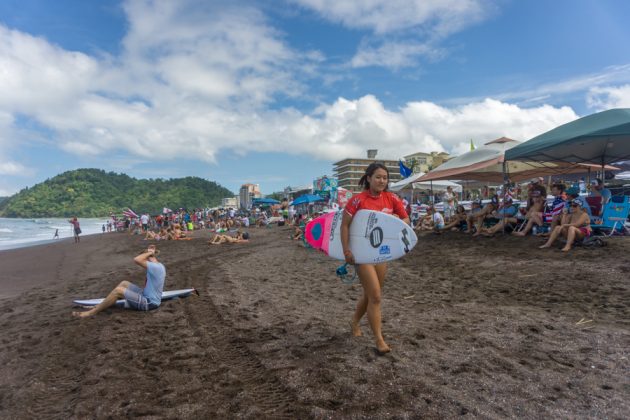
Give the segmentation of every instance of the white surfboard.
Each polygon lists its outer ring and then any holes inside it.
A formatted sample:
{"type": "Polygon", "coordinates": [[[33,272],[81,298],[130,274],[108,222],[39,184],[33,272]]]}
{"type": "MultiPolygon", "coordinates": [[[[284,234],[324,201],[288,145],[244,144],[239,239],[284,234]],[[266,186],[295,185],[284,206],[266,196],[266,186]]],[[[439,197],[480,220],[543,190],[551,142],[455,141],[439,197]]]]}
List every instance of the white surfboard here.
{"type": "MultiPolygon", "coordinates": [[[[177,290],[165,291],[162,294],[162,301],[168,300],[180,297],[186,297],[195,292],[195,289],[181,289],[177,290]]],[[[97,299],[75,300],[74,299],[73,304],[81,306],[95,306],[101,303],[105,298],[99,298],[97,299]]],[[[121,299],[116,302],[116,306],[124,306],[125,300],[121,299]]]]}
{"type": "MultiPolygon", "coordinates": [[[[349,232],[350,240],[349,246],[357,264],[371,264],[384,262],[400,258],[408,253],[417,244],[417,237],[413,229],[399,218],[380,212],[368,210],[360,210],[353,217],[349,232]]],[[[344,210],[322,216],[314,220],[307,225],[305,235],[307,242],[315,248],[321,250],[333,258],[345,260],[340,238],[341,221],[344,210]]]]}

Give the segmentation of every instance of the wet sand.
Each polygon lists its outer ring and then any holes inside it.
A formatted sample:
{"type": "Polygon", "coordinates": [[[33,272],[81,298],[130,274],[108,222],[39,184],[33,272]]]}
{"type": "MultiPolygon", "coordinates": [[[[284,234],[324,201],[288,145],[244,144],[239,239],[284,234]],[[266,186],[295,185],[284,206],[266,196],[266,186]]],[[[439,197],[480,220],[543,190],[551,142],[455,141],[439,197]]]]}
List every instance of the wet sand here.
{"type": "Polygon", "coordinates": [[[364,337],[351,337],[349,321],[362,287],[343,285],[333,274],[339,263],[288,239],[290,229],[253,229],[250,244],[205,245],[208,233],[197,232],[193,241],[158,242],[167,271],[166,289],[196,287],[201,295],[164,303],[158,310],[147,313],[110,309],[87,321],[71,318],[72,299],[103,296],[123,279],[143,283],[143,272],[131,260],[148,243],[135,236],[112,234],[85,237],[79,246],[69,242],[0,252],[0,418],[415,418],[479,417],[484,418],[625,418],[630,410],[630,238],[611,238],[605,248],[577,249],[566,255],[558,249],[538,250],[539,238],[474,238],[456,233],[424,236],[410,255],[390,265],[383,297],[383,332],[394,352],[384,356],[377,355],[366,319],[362,324],[364,337]]]}

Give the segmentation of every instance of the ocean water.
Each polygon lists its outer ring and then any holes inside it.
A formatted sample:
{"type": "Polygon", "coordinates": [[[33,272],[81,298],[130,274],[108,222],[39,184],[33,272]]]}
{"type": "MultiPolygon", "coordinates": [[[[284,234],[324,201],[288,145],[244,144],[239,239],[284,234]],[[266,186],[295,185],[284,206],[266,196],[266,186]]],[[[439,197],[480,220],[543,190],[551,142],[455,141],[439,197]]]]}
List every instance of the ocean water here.
{"type": "MultiPolygon", "coordinates": [[[[60,238],[73,238],[73,228],[66,218],[42,218],[32,219],[0,218],[0,250],[3,250],[47,243],[52,241],[56,230],[58,229],[60,238]]],[[[82,232],[81,236],[93,234],[102,233],[102,225],[107,223],[107,218],[79,218],[82,232]]]]}

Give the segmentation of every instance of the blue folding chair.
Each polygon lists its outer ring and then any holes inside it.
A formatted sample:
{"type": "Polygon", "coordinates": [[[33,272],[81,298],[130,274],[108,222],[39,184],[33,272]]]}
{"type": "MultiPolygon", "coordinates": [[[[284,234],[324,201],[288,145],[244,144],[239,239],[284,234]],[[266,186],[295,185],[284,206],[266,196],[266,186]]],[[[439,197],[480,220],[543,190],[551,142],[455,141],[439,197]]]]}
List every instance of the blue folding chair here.
{"type": "Polygon", "coordinates": [[[606,236],[611,236],[616,233],[619,234],[630,234],[630,229],[626,228],[626,223],[630,210],[630,196],[624,196],[621,200],[616,197],[605,205],[604,206],[601,219],[602,219],[602,224],[592,224],[591,227],[595,232],[600,232],[604,231],[609,232],[606,236]]]}

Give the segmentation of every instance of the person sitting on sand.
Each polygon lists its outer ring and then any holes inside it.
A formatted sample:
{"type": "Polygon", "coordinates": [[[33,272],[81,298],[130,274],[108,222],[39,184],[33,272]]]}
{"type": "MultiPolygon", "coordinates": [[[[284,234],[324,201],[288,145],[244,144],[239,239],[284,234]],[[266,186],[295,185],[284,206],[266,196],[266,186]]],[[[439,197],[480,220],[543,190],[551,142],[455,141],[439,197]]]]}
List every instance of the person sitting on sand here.
{"type": "Polygon", "coordinates": [[[436,211],[434,207],[430,206],[432,207],[427,208],[427,215],[429,218],[429,220],[420,225],[420,231],[433,231],[438,232],[445,228],[444,218],[440,212],[436,211]]]}
{"type": "Polygon", "coordinates": [[[518,231],[512,232],[512,235],[522,237],[526,236],[535,224],[539,226],[543,226],[543,212],[545,204],[545,199],[540,195],[532,197],[532,204],[525,216],[527,222],[525,226],[522,230],[518,231]]]}
{"type": "Polygon", "coordinates": [[[125,308],[146,311],[156,309],[160,306],[163,288],[165,280],[166,272],[164,265],[158,261],[157,256],[159,252],[154,245],[150,245],[147,250],[134,258],[134,262],[146,270],[146,280],[144,289],[128,281],[122,281],[116,288],[115,287],[103,301],[90,310],[82,312],[73,312],[73,316],[79,317],[83,318],[93,316],[107,308],[115,305],[118,299],[125,299],[125,308]]]}
{"type": "Polygon", "coordinates": [[[423,216],[418,219],[414,228],[414,231],[417,233],[424,231],[427,231],[432,230],[432,217],[427,208],[427,213],[423,216]]]}
{"type": "Polygon", "coordinates": [[[457,205],[455,212],[451,218],[449,223],[444,226],[443,230],[458,230],[464,227],[466,224],[468,216],[463,205],[457,205]]]}
{"type": "Polygon", "coordinates": [[[590,236],[592,232],[590,226],[590,218],[586,212],[582,208],[582,202],[577,199],[571,200],[571,213],[564,214],[561,224],[555,227],[546,243],[538,248],[542,249],[551,247],[557,238],[562,235],[562,236],[567,238],[566,244],[562,249],[563,253],[569,251],[576,240],[580,241],[590,236]]]}
{"type": "Polygon", "coordinates": [[[473,231],[474,223],[476,218],[481,211],[482,211],[481,200],[474,200],[471,205],[471,210],[467,215],[466,221],[467,227],[467,231],[466,229],[465,233],[472,233],[473,231]]]}
{"type": "Polygon", "coordinates": [[[496,194],[492,196],[492,200],[488,203],[479,211],[475,214],[471,214],[469,219],[471,219],[471,225],[468,227],[474,226],[476,231],[472,236],[478,236],[481,234],[481,230],[484,221],[486,217],[491,217],[498,207],[498,203],[495,199],[496,194]]]}
{"type": "MultiPolygon", "coordinates": [[[[550,223],[549,232],[553,231],[556,226],[560,224],[563,214],[563,210],[567,204],[566,202],[567,198],[565,191],[565,185],[561,183],[557,183],[552,185],[551,192],[554,197],[554,201],[546,210],[544,214],[544,221],[550,223]]],[[[543,233],[542,236],[550,236],[546,233],[543,233]]]]}
{"type": "Polygon", "coordinates": [[[498,232],[502,231],[506,228],[511,228],[514,224],[518,223],[518,219],[516,217],[517,209],[513,204],[513,200],[510,195],[506,195],[503,202],[502,206],[496,211],[496,217],[500,220],[495,225],[489,228],[481,228],[480,234],[484,236],[491,237],[498,232]]]}

